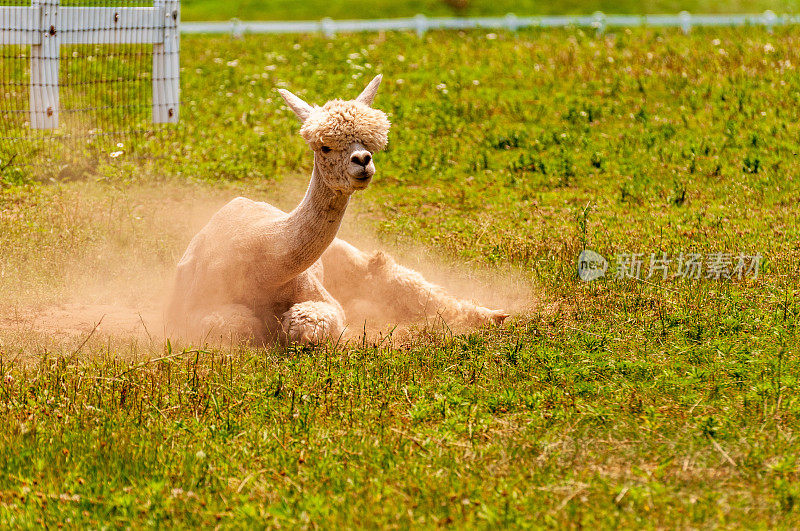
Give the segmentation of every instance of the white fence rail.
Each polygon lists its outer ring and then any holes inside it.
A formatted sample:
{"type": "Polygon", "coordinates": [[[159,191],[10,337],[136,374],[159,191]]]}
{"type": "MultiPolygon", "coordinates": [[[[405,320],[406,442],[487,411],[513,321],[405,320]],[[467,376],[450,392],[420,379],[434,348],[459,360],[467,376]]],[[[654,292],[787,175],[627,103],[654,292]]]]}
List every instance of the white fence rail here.
{"type": "Polygon", "coordinates": [[[57,129],[59,124],[59,59],[61,46],[79,44],[153,44],[152,101],[153,123],[177,123],[179,113],[179,0],[154,0],[154,7],[82,7],[60,6],[60,0],[32,0],[30,7],[0,6],[0,46],[13,45],[30,46],[30,127],[36,129],[57,129]]]}
{"type": "Polygon", "coordinates": [[[220,34],[231,34],[238,37],[247,34],[321,33],[329,37],[342,33],[377,31],[412,31],[421,36],[430,30],[457,30],[478,28],[515,30],[531,27],[590,27],[602,32],[609,27],[631,27],[640,26],[663,27],[678,27],[688,33],[693,27],[712,26],[764,26],[770,31],[776,26],[800,23],[800,16],[788,15],[778,16],[770,10],[760,14],[706,15],[693,15],[687,12],[682,12],[676,15],[607,15],[599,12],[586,16],[539,16],[523,17],[510,14],[500,17],[474,17],[454,18],[417,16],[408,18],[361,20],[333,20],[328,18],[316,21],[241,21],[237,19],[221,22],[184,22],[181,26],[181,33],[220,34]]]}

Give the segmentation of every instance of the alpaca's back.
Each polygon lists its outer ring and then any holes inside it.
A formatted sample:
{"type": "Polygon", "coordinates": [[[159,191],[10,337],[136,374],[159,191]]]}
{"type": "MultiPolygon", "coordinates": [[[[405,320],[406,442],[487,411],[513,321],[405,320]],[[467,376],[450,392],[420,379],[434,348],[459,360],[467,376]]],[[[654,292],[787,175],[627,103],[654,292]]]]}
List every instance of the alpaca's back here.
{"type": "Polygon", "coordinates": [[[219,210],[190,242],[187,249],[178,264],[166,317],[170,328],[182,329],[183,325],[193,312],[233,301],[243,303],[257,303],[261,295],[253,289],[255,276],[262,276],[267,257],[260,257],[252,250],[258,246],[257,242],[270,234],[267,228],[271,222],[287,216],[284,212],[271,205],[240,197],[231,201],[219,210]]]}

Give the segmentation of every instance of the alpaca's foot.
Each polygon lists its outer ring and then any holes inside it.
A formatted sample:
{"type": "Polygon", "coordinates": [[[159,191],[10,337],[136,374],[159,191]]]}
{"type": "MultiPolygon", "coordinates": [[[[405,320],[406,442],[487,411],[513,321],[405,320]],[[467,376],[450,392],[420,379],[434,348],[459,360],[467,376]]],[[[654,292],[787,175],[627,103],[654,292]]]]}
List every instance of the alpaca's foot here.
{"type": "Polygon", "coordinates": [[[288,341],[308,345],[313,345],[321,343],[329,338],[337,338],[344,328],[343,316],[341,310],[332,304],[326,302],[308,301],[295,304],[284,314],[282,323],[284,332],[288,341]]]}
{"type": "Polygon", "coordinates": [[[200,329],[204,340],[219,341],[250,342],[254,344],[265,344],[267,334],[265,324],[246,306],[235,304],[229,304],[221,307],[205,315],[200,321],[200,329]]]}
{"type": "Polygon", "coordinates": [[[509,315],[509,314],[500,310],[491,310],[491,309],[479,306],[475,306],[468,314],[466,319],[467,323],[474,326],[493,325],[501,325],[509,315]]]}

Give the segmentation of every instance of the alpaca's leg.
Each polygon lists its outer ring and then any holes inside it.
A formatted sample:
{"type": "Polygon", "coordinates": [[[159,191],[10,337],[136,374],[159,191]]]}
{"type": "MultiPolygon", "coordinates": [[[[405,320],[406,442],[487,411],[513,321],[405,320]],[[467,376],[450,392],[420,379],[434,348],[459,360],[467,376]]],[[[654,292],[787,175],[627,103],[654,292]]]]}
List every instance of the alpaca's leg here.
{"type": "Polygon", "coordinates": [[[215,342],[232,341],[236,342],[247,341],[259,345],[266,343],[268,334],[265,323],[260,319],[246,306],[238,304],[229,304],[195,315],[192,321],[197,323],[196,331],[201,335],[200,339],[215,342]]]}
{"type": "Polygon", "coordinates": [[[504,312],[486,308],[448,294],[439,286],[428,281],[419,273],[396,263],[392,258],[382,252],[366,253],[339,239],[335,240],[322,256],[326,286],[341,301],[364,300],[379,306],[393,318],[407,320],[435,316],[440,316],[447,322],[475,325],[488,324],[501,324],[509,315],[504,312]]]}
{"type": "Polygon", "coordinates": [[[336,339],[344,329],[344,312],[341,306],[323,286],[321,281],[315,274],[306,274],[304,278],[300,279],[295,297],[298,302],[294,304],[283,314],[282,325],[286,340],[297,343],[311,345],[320,343],[328,339],[336,339]]]}

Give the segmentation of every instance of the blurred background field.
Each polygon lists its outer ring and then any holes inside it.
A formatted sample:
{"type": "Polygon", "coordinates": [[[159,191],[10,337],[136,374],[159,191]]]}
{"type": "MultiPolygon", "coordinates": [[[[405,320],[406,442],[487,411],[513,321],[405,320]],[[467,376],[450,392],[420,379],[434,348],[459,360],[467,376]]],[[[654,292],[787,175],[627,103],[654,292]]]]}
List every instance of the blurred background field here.
{"type": "Polygon", "coordinates": [[[429,16],[474,16],[485,15],[500,16],[509,13],[520,15],[542,15],[587,14],[600,11],[610,14],[648,14],[677,13],[684,10],[694,13],[755,13],[769,9],[777,13],[796,13],[800,4],[797,0],[651,0],[647,1],[625,0],[566,0],[558,2],[548,2],[540,0],[374,0],[367,2],[355,2],[344,0],[309,0],[301,2],[294,0],[232,0],[227,2],[218,0],[183,0],[182,5],[182,19],[187,20],[224,20],[235,17],[245,20],[316,20],[326,17],[337,19],[357,19],[407,17],[422,14],[429,16]]]}

